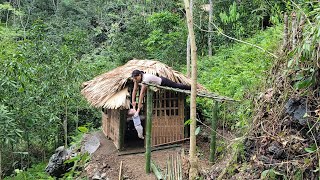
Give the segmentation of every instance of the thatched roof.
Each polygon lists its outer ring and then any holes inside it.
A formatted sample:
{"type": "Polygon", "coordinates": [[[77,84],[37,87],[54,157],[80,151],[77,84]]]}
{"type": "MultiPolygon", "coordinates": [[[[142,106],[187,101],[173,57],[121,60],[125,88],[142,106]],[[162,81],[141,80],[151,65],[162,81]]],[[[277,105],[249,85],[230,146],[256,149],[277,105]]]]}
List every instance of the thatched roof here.
{"type": "MultiPolygon", "coordinates": [[[[83,88],[81,92],[88,101],[95,107],[103,107],[109,109],[115,109],[119,108],[128,109],[130,106],[130,101],[128,89],[126,86],[127,82],[130,78],[133,70],[138,69],[147,73],[165,77],[175,82],[190,85],[191,80],[183,75],[183,74],[160,62],[151,60],[135,60],[131,60],[124,65],[110,71],[106,73],[100,75],[89,81],[83,83],[83,88]]],[[[198,89],[204,90],[204,88],[200,85],[198,85],[198,89]]]]}

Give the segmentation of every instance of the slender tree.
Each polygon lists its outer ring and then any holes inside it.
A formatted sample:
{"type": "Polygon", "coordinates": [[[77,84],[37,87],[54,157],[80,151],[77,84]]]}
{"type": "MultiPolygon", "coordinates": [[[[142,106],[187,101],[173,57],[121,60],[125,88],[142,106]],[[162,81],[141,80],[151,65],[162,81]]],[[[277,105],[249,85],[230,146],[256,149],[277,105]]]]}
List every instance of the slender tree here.
{"type": "MultiPolygon", "coordinates": [[[[212,21],[213,9],[213,5],[212,0],[209,0],[209,15],[208,30],[211,31],[212,31],[212,24],[211,26],[212,21]]],[[[208,56],[212,56],[212,43],[211,38],[211,34],[209,31],[208,38],[208,56]]]]}
{"type": "MultiPolygon", "coordinates": [[[[191,69],[190,71],[191,67],[190,63],[191,59],[191,55],[190,55],[191,53],[190,48],[191,50],[190,43],[190,36],[188,33],[187,44],[187,77],[190,78],[191,74],[190,76],[191,71],[190,73],[191,69]]],[[[193,11],[192,13],[193,5],[193,0],[190,0],[190,11],[192,17],[193,15],[193,11]]]]}
{"type": "Polygon", "coordinates": [[[190,155],[189,159],[191,167],[190,168],[189,175],[189,179],[193,179],[192,180],[196,178],[198,173],[197,165],[196,148],[196,137],[195,133],[196,127],[196,104],[197,82],[197,51],[194,32],[193,27],[193,19],[191,15],[190,9],[190,5],[188,0],[184,0],[185,7],[187,20],[189,36],[190,36],[191,54],[191,63],[192,67],[191,76],[192,80],[191,87],[190,116],[191,121],[190,128],[190,152],[189,150],[190,155]]]}

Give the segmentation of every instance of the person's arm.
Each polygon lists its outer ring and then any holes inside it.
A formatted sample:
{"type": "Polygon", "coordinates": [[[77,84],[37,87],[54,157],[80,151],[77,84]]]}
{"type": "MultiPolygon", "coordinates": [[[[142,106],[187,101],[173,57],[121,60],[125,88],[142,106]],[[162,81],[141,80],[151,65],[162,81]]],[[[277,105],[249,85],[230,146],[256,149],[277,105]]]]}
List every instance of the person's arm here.
{"type": "Polygon", "coordinates": [[[142,104],[146,89],[147,89],[147,86],[146,85],[142,85],[140,94],[139,99],[138,108],[136,114],[135,112],[135,116],[139,115],[139,113],[142,107],[142,104]]]}
{"type": "Polygon", "coordinates": [[[138,87],[138,84],[135,80],[134,83],[134,87],[132,93],[132,104],[134,110],[136,106],[136,95],[138,87]]]}

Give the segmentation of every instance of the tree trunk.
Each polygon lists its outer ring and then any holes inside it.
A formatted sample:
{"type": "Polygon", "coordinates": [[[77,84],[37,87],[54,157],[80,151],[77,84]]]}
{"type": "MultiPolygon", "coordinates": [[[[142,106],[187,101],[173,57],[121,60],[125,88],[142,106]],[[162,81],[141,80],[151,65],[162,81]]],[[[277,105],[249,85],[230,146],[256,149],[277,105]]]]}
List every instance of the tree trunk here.
{"type": "Polygon", "coordinates": [[[190,64],[190,53],[191,55],[190,48],[190,37],[188,34],[187,43],[187,77],[190,78],[190,67],[191,69],[190,64]]]}
{"type": "MultiPolygon", "coordinates": [[[[191,70],[190,71],[191,67],[190,63],[191,59],[191,54],[190,56],[191,52],[190,48],[191,50],[190,43],[190,36],[188,33],[187,44],[187,77],[190,78],[191,70]]],[[[192,15],[193,0],[190,0],[190,8],[191,10],[190,11],[192,17],[193,13],[192,15]]]]}
{"type": "Polygon", "coordinates": [[[208,34],[208,56],[211,57],[212,55],[212,43],[211,38],[212,24],[211,26],[212,21],[213,7],[213,5],[212,0],[209,0],[209,16],[208,29],[209,33],[208,34]]]}
{"type": "Polygon", "coordinates": [[[65,116],[63,124],[64,132],[64,139],[65,143],[65,147],[66,149],[68,144],[67,139],[67,121],[68,123],[67,119],[68,107],[68,103],[66,99],[65,104],[65,116]]]}
{"type": "Polygon", "coordinates": [[[197,82],[197,51],[194,32],[193,27],[193,19],[191,15],[190,10],[189,2],[188,0],[184,0],[185,7],[186,11],[187,20],[189,35],[190,35],[191,53],[192,77],[191,75],[192,81],[191,86],[190,115],[191,122],[190,127],[190,156],[189,160],[191,165],[189,173],[189,179],[193,179],[192,180],[196,178],[198,173],[197,165],[196,148],[196,137],[195,133],[196,125],[196,104],[197,82]]]}

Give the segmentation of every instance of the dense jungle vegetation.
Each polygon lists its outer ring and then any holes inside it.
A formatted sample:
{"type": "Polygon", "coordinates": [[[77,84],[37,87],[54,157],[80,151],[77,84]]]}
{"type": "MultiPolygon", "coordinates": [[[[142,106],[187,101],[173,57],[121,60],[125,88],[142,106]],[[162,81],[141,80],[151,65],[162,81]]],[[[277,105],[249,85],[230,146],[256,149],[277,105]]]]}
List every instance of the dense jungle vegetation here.
{"type": "MultiPolygon", "coordinates": [[[[0,177],[17,177],[29,179],[50,178],[43,171],[47,161],[57,147],[65,144],[65,137],[70,144],[79,133],[78,127],[84,126],[90,129],[100,128],[100,111],[90,107],[80,93],[82,83],[102,73],[121,65],[134,58],[141,59],[156,59],[186,73],[186,54],[188,33],[183,2],[175,0],[154,1],[150,0],[108,0],[0,0],[0,168],[0,177]],[[63,127],[67,121],[67,130],[63,127]]],[[[231,105],[221,104],[221,121],[219,126],[223,126],[240,136],[246,134],[250,130],[256,111],[257,99],[274,80],[272,68],[280,64],[286,65],[279,71],[292,79],[292,87],[297,89],[294,93],[302,92],[305,97],[310,90],[319,92],[317,79],[319,66],[320,32],[319,2],[298,0],[293,1],[269,0],[225,0],[213,1],[213,32],[207,33],[209,17],[204,5],[209,1],[200,0],[193,3],[193,14],[198,56],[198,81],[211,91],[240,101],[231,105]],[[295,47],[282,51],[284,14],[295,12],[300,16],[306,16],[307,21],[303,33],[303,39],[295,47]],[[259,46],[262,50],[251,45],[235,41],[222,34],[259,46]],[[208,56],[208,37],[211,37],[212,56],[208,56]],[[268,52],[276,54],[277,59],[268,52]]],[[[199,100],[198,105],[204,120],[210,118],[212,101],[199,100]]],[[[317,142],[310,144],[309,153],[314,155],[314,160],[318,159],[319,150],[317,142]]],[[[282,176],[277,170],[264,172],[276,178],[282,176]]],[[[314,171],[318,173],[320,165],[316,165],[314,171]]],[[[314,103],[319,106],[319,100],[314,103]]]]}

